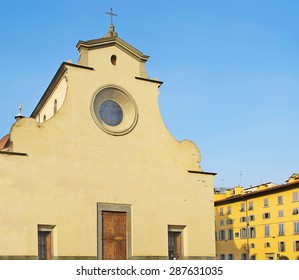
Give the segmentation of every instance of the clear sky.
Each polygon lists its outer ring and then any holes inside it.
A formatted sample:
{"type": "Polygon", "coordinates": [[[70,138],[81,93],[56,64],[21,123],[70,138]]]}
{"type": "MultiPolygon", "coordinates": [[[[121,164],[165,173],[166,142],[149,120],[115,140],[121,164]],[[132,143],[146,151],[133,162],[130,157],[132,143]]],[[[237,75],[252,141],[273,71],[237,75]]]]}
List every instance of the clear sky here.
{"type": "Polygon", "coordinates": [[[245,187],[267,182],[283,183],[293,173],[299,172],[299,37],[299,0],[207,0],[163,1],[117,0],[113,1],[87,0],[82,1],[66,0],[44,0],[8,1],[0,0],[1,67],[0,84],[0,138],[9,132],[21,102],[23,106],[23,114],[29,117],[62,62],[70,59],[75,63],[78,59],[78,53],[75,47],[78,41],[99,38],[106,34],[111,19],[104,13],[112,7],[117,16],[113,21],[120,37],[150,57],[146,67],[151,78],[156,77],[165,83],[160,87],[160,102],[161,113],[168,128],[177,140],[189,139],[196,143],[201,152],[202,160],[200,164],[204,171],[218,173],[215,180],[215,187],[232,187],[241,183],[245,187]]]}

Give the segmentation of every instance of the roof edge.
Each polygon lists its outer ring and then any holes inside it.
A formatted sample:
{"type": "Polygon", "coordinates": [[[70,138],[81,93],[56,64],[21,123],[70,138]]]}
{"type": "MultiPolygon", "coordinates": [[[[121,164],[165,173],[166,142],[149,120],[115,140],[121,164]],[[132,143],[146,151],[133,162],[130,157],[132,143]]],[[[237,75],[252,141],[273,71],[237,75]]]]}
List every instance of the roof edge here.
{"type": "Polygon", "coordinates": [[[76,67],[89,70],[94,70],[94,68],[89,67],[77,64],[75,64],[68,62],[63,62],[60,66],[50,83],[46,90],[33,111],[30,116],[32,118],[36,118],[36,117],[48,99],[51,95],[54,89],[57,85],[67,70],[67,67],[76,67]]]}

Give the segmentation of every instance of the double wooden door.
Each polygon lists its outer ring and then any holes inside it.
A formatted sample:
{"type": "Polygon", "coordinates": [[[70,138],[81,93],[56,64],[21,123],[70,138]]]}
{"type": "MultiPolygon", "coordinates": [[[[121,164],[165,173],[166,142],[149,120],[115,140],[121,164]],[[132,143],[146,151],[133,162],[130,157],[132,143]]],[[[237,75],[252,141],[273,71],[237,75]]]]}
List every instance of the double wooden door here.
{"type": "Polygon", "coordinates": [[[102,227],[103,225],[102,234],[102,252],[104,260],[125,260],[127,255],[126,244],[126,212],[118,212],[102,211],[102,222],[103,220],[102,227]]]}

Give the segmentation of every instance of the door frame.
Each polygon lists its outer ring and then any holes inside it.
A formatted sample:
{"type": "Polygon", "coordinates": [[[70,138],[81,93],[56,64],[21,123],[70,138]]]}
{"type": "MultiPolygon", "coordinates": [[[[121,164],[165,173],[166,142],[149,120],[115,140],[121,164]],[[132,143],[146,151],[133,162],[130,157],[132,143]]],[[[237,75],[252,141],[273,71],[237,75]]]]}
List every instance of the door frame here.
{"type": "Polygon", "coordinates": [[[102,260],[103,258],[103,246],[102,244],[103,228],[102,211],[115,212],[125,212],[126,214],[126,259],[128,260],[132,259],[132,255],[131,232],[131,205],[127,204],[123,204],[105,203],[98,202],[97,205],[97,259],[102,260]]]}

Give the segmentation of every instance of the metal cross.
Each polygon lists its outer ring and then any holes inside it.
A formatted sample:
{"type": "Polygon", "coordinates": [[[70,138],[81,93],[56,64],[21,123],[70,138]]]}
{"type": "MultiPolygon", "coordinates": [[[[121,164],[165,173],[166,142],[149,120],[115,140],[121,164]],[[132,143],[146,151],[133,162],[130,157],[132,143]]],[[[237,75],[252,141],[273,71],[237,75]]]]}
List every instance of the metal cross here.
{"type": "Polygon", "coordinates": [[[106,14],[110,15],[111,19],[111,25],[113,25],[113,16],[119,16],[116,14],[114,14],[112,8],[110,8],[110,12],[106,12],[106,14]]]}

